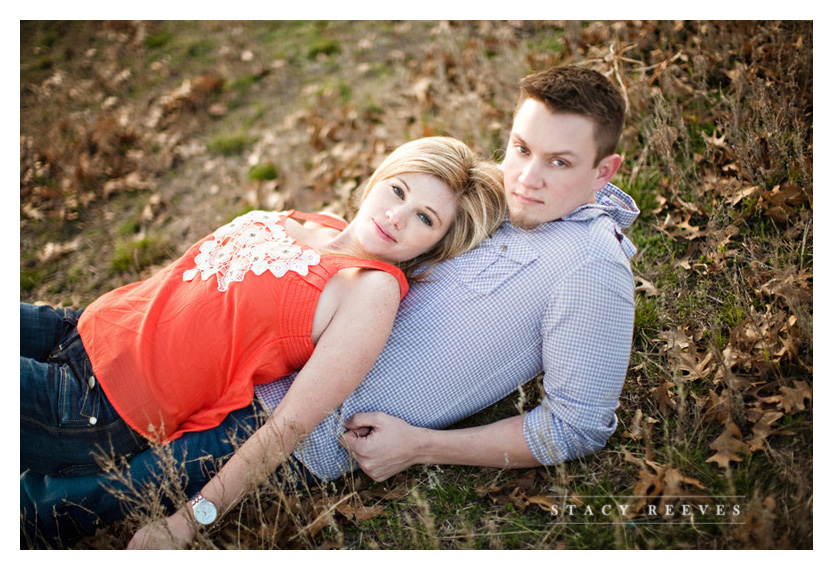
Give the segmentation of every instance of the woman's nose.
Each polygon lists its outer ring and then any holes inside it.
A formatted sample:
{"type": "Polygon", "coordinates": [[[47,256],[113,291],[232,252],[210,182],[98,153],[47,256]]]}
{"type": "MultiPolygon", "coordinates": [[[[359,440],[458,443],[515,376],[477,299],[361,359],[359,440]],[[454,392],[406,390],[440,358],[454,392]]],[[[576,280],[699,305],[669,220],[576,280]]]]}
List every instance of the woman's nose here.
{"type": "Polygon", "coordinates": [[[399,230],[404,222],[404,218],[401,208],[391,208],[386,211],[385,216],[388,222],[399,230]]]}

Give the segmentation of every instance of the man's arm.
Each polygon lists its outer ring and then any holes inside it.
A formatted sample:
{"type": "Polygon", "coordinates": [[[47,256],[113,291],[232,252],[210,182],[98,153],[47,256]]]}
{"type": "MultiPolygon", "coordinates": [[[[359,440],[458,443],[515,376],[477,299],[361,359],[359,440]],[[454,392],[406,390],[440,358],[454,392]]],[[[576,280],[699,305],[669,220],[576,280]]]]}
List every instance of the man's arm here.
{"type": "Polygon", "coordinates": [[[350,430],[342,436],[342,442],[348,449],[363,471],[374,480],[382,481],[414,465],[421,464],[450,464],[516,468],[537,466],[541,464],[531,455],[524,438],[523,421],[525,416],[514,416],[488,425],[452,430],[434,430],[412,426],[405,421],[380,412],[358,413],[344,425],[350,430]]]}

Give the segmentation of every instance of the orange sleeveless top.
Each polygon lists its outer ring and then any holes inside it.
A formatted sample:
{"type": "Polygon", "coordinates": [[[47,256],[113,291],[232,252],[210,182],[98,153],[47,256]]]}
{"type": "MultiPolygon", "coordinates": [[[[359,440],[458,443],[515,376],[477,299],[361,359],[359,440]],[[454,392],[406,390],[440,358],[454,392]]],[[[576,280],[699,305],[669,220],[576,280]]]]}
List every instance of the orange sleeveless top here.
{"type": "Polygon", "coordinates": [[[283,212],[254,211],[240,217],[193,245],[183,256],[145,281],[125,286],[103,295],[83,311],[77,327],[98,381],[118,413],[136,431],[153,441],[171,441],[186,432],[207,430],[220,424],[228,413],[252,403],[254,387],[302,368],[315,349],[311,339],[314,311],[327,281],[341,269],[358,267],[386,271],[398,279],[403,298],[409,286],[401,270],[384,262],[339,255],[323,255],[286,235],[285,222],[288,217],[312,221],[341,231],[347,223],[326,215],[283,212]]]}

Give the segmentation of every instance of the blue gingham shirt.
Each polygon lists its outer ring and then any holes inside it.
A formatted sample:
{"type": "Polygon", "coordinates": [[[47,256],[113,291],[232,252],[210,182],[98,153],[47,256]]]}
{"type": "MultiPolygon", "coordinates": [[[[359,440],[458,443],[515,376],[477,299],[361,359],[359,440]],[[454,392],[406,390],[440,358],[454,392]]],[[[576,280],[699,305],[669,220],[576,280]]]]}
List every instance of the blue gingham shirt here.
{"type": "MultiPolygon", "coordinates": [[[[524,415],[524,436],[532,455],[543,464],[554,464],[599,451],[617,426],[616,409],[631,352],[634,307],[634,284],[629,259],[637,250],[622,232],[640,213],[632,198],[610,183],[596,195],[596,204],[584,205],[563,218],[529,230],[519,230],[507,222],[476,249],[436,267],[427,282],[414,284],[399,309],[389,341],[367,377],[336,411],[323,421],[294,453],[322,481],[334,480],[357,467],[338,443],[346,419],[359,412],[380,411],[404,419],[410,424],[435,429],[446,427],[504,398],[543,371],[545,396],[540,405],[524,415]]],[[[275,407],[291,384],[292,376],[255,388],[256,395],[269,410],[275,407]]]]}

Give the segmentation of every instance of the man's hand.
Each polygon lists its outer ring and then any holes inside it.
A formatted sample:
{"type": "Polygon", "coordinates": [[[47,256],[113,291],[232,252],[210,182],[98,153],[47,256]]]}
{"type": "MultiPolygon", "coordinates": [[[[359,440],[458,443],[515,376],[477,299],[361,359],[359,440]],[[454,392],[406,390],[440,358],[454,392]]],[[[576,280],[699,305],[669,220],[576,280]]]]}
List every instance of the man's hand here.
{"type": "Polygon", "coordinates": [[[184,549],[196,534],[192,524],[179,511],[163,521],[154,521],[141,528],[133,537],[128,544],[127,549],[147,549],[151,550],[174,549],[184,549]]]}
{"type": "Polygon", "coordinates": [[[341,444],[348,450],[364,472],[376,481],[382,481],[416,464],[467,465],[502,468],[534,467],[541,465],[530,451],[526,443],[523,430],[524,415],[513,416],[490,424],[468,428],[436,430],[413,426],[398,418],[379,412],[355,414],[345,425],[348,430],[340,439],[341,444]]]}
{"type": "Polygon", "coordinates": [[[341,436],[340,442],[351,454],[362,470],[375,481],[383,481],[419,462],[418,453],[422,439],[419,435],[426,430],[412,426],[403,420],[380,412],[357,413],[344,424],[348,431],[341,436]]]}

